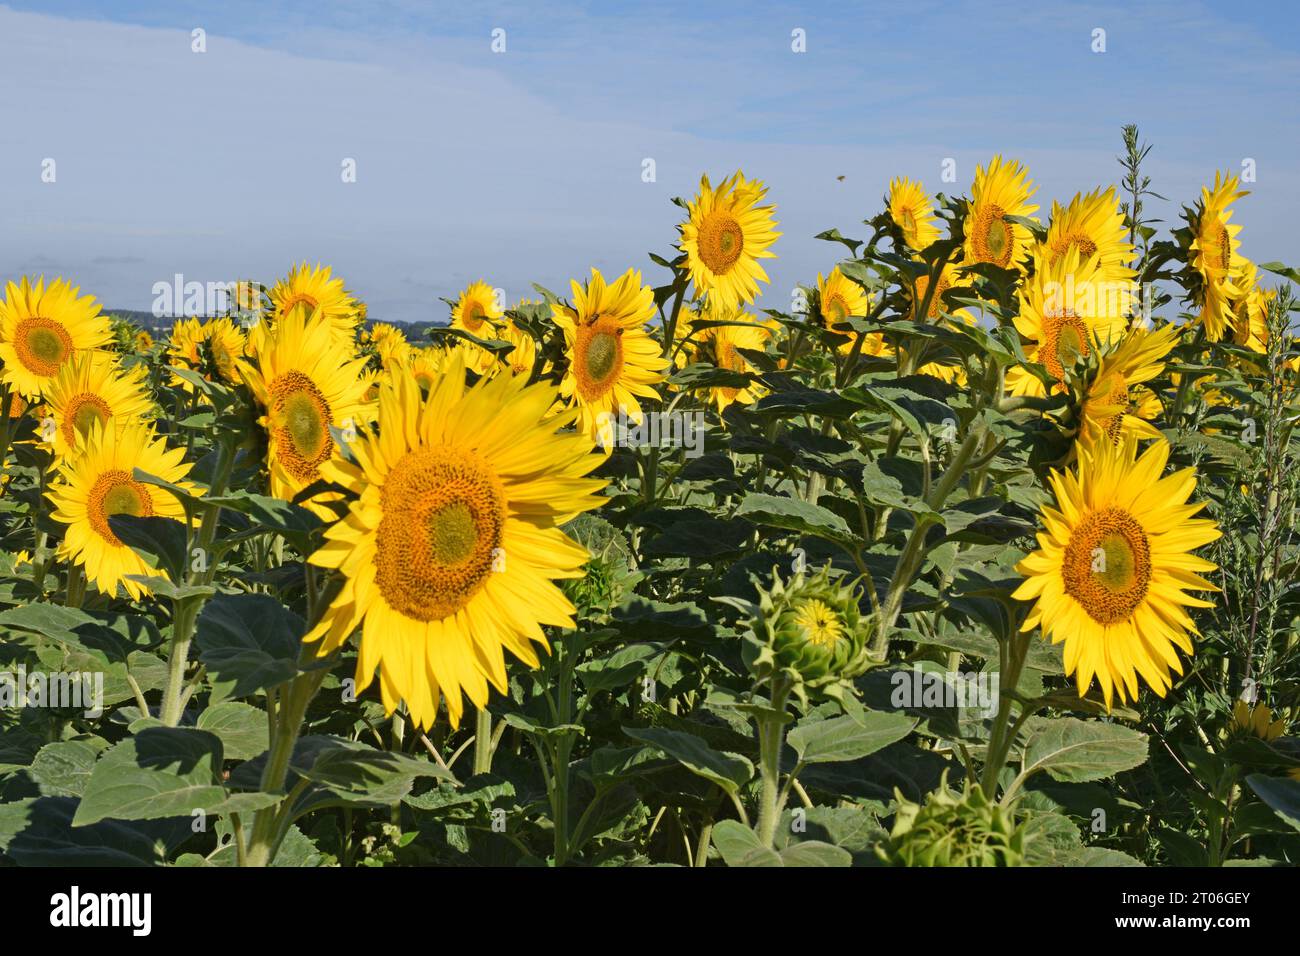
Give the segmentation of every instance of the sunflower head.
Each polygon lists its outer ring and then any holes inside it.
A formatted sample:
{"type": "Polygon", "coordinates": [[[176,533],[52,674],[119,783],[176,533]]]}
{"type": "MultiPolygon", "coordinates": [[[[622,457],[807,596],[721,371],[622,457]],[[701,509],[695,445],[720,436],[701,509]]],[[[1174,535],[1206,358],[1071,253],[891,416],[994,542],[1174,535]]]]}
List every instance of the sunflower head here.
{"type": "Polygon", "coordinates": [[[876,848],[882,862],[895,866],[958,867],[1008,867],[1025,865],[1026,851],[1032,834],[1026,825],[1016,821],[1014,809],[986,797],[981,787],[968,780],[960,792],[949,789],[945,770],[940,785],[926,797],[923,804],[914,803],[896,790],[896,811],[889,839],[876,848]]]}
{"type": "Polygon", "coordinates": [[[506,319],[494,333],[496,340],[510,343],[512,347],[509,351],[490,356],[491,362],[487,374],[495,374],[504,368],[514,375],[530,375],[533,369],[537,352],[537,343],[529,332],[511,319],[506,319]]]}
{"type": "Polygon", "coordinates": [[[1161,439],[1161,434],[1149,423],[1164,410],[1159,398],[1142,384],[1159,376],[1164,368],[1164,359],[1177,343],[1181,327],[1167,324],[1153,330],[1136,327],[1127,332],[1119,342],[1103,352],[1087,384],[1081,408],[1082,427],[1080,437],[1085,444],[1105,440],[1117,445],[1126,434],[1138,439],[1161,439]]]}
{"type": "MultiPolygon", "coordinates": [[[[266,334],[255,339],[253,361],[240,367],[256,401],[263,413],[259,421],[267,433],[267,462],[272,495],[289,500],[321,478],[321,466],[341,454],[331,428],[350,435],[373,419],[374,410],[366,395],[374,376],[365,371],[366,359],[357,357],[329,325],[314,314],[309,317],[304,306],[295,308],[278,320],[266,334]]],[[[336,516],[326,503],[327,497],[317,496],[303,504],[327,520],[336,516]]]]}
{"type": "Polygon", "coordinates": [[[643,420],[638,398],[658,399],[655,385],[663,381],[668,363],[658,342],[650,336],[646,324],[655,312],[652,289],[642,284],[640,272],[630,269],[610,285],[595,267],[586,286],[572,281],[573,306],[552,305],[552,318],[564,334],[568,366],[561,383],[560,394],[579,411],[580,428],[607,449],[613,443],[614,418],[622,414],[636,423],[643,420]]]}
{"type": "Polygon", "coordinates": [[[1275,719],[1269,707],[1261,703],[1250,704],[1239,698],[1234,702],[1232,729],[1234,733],[1255,736],[1267,742],[1271,742],[1282,736],[1286,729],[1285,719],[1275,719]]]}
{"type": "Polygon", "coordinates": [[[447,352],[441,349],[427,346],[411,349],[396,368],[387,370],[390,376],[407,372],[412,376],[421,390],[426,393],[435,385],[447,358],[447,352]]]}
{"type": "MultiPolygon", "coordinates": [[[[169,337],[167,352],[168,364],[174,369],[184,369],[201,374],[205,380],[231,386],[239,385],[243,380],[242,367],[248,354],[248,337],[242,328],[228,317],[204,321],[194,318],[175,321],[169,337]]],[[[172,383],[189,392],[195,387],[189,380],[172,372],[172,383]]]]}
{"type": "Polygon", "coordinates": [[[707,294],[717,307],[732,307],[752,302],[759,292],[758,282],[770,281],[758,260],[775,256],[769,248],[781,234],[775,230],[774,205],[760,205],[768,189],[761,181],[745,179],[742,172],[738,171],[717,187],[712,187],[707,175],[702,177],[698,195],[688,206],[688,219],[680,225],[680,247],[687,257],[686,267],[698,297],[707,294]]]}
{"type": "Polygon", "coordinates": [[[1004,162],[1000,156],[994,156],[987,169],[978,167],[964,226],[965,241],[964,258],[967,263],[990,263],[1005,269],[1023,269],[1032,245],[1032,235],[1027,227],[1006,218],[1010,216],[1028,217],[1039,208],[1028,201],[1037,189],[1027,177],[1027,171],[1016,161],[1004,162]]]}
{"type": "Polygon", "coordinates": [[[397,362],[406,361],[410,355],[412,348],[403,331],[391,324],[376,322],[362,336],[364,342],[372,347],[379,359],[381,367],[386,369],[397,362]]]}
{"type": "MultiPolygon", "coordinates": [[[[697,314],[684,312],[682,317],[691,319],[682,334],[689,334],[689,340],[678,354],[681,365],[690,362],[706,364],[729,372],[742,373],[755,370],[740,350],[763,352],[772,334],[772,328],[739,309],[706,308],[697,314]],[[710,322],[724,322],[729,324],[710,326],[710,322]]],[[[733,403],[751,404],[765,392],[762,386],[752,380],[743,385],[716,385],[708,387],[708,401],[715,406],[720,414],[733,403]]]]}
{"type": "Polygon", "coordinates": [[[489,339],[494,337],[493,333],[496,325],[504,314],[502,306],[494,289],[485,282],[480,280],[472,283],[461,293],[452,309],[451,328],[459,329],[477,337],[489,339]]]}
{"type": "Polygon", "coordinates": [[[334,277],[330,267],[317,264],[313,267],[304,262],[292,268],[289,274],[266,293],[271,303],[271,324],[276,323],[300,306],[312,319],[326,323],[336,335],[350,343],[354,341],[360,317],[357,301],[346,290],[343,279],[334,277]]]}
{"type": "Polygon", "coordinates": [[[845,275],[837,265],[825,279],[819,272],[817,282],[817,317],[822,327],[847,337],[847,341],[838,346],[840,354],[849,354],[852,350],[856,339],[861,336],[864,340],[859,352],[871,355],[893,354],[881,333],[861,333],[846,329],[836,329],[836,325],[843,325],[849,317],[864,319],[871,310],[872,299],[860,285],[845,275]]]}
{"type": "Polygon", "coordinates": [[[1094,677],[1100,685],[1108,710],[1116,691],[1123,702],[1137,696],[1140,678],[1162,697],[1172,684],[1171,672],[1183,673],[1178,651],[1192,653],[1191,634],[1198,633],[1185,608],[1213,606],[1188,590],[1219,590],[1200,575],[1217,570],[1215,565],[1192,552],[1221,536],[1214,521],[1192,517],[1205,505],[1188,503],[1197,481],[1192,468],[1162,477],[1170,451],[1166,441],[1154,442],[1139,458],[1135,437],[1128,433],[1117,446],[1106,440],[1079,449],[1077,466],[1065,473],[1053,472],[1048,480],[1056,503],[1042,508],[1038,548],[1015,567],[1025,578],[1012,597],[1033,603],[1021,630],[1041,627],[1044,636],[1064,645],[1065,671],[1075,675],[1079,694],[1084,697],[1094,677]]]}
{"type": "Polygon", "coordinates": [[[939,237],[939,230],[935,225],[937,218],[934,213],[931,199],[925,191],[922,183],[905,178],[895,178],[890,182],[886,205],[890,219],[908,248],[917,252],[922,251],[939,237]]]}
{"type": "Polygon", "coordinates": [[[761,647],[749,667],[761,681],[774,673],[780,673],[791,680],[797,693],[803,697],[808,689],[824,689],[859,675],[871,665],[866,645],[868,622],[861,615],[859,607],[861,593],[859,587],[838,583],[828,565],[812,575],[801,571],[785,582],[774,568],[772,587],[767,590],[760,589],[757,613],[752,625],[761,647]]]}
{"type": "MultiPolygon", "coordinates": [[[[964,283],[955,265],[948,262],[941,270],[938,283],[926,309],[925,321],[936,322],[941,314],[948,311],[949,306],[941,300],[943,295],[953,289],[962,289],[964,283]]],[[[930,275],[928,272],[915,277],[915,301],[909,288],[907,292],[909,303],[909,320],[918,322],[917,309],[919,304],[925,302],[930,284],[930,275]]],[[[959,309],[949,314],[959,318],[967,324],[974,324],[976,320],[973,314],[967,309],[959,309]]]]}
{"type": "Polygon", "coordinates": [[[1220,341],[1233,320],[1233,301],[1245,294],[1243,273],[1247,260],[1238,253],[1240,226],[1232,223],[1232,204],[1248,193],[1240,189],[1238,178],[1216,172],[1215,186],[1203,188],[1201,197],[1194,208],[1183,210],[1188,226],[1175,232],[1187,267],[1182,276],[1188,290],[1189,301],[1200,307],[1199,321],[1203,324],[1209,341],[1220,341]]]}
{"type": "Polygon", "coordinates": [[[125,370],[119,366],[112,352],[95,351],[80,354],[65,366],[48,391],[47,405],[54,427],[43,433],[57,458],[64,458],[77,450],[80,441],[88,436],[93,426],[120,428],[126,422],[146,420],[153,417],[154,406],[147,389],[145,369],[140,364],[125,370]]]}
{"type": "Polygon", "coordinates": [[[184,448],[168,449],[164,439],[155,436],[151,425],[133,419],[117,427],[104,427],[97,421],[92,423],[85,437],[77,436],[78,451],[61,462],[48,494],[54,506],[52,517],[67,526],[59,554],[83,566],[89,579],[100,592],[113,597],[120,585],[134,601],[149,593],[149,587],[137,578],[164,575],[116,536],[111,520],[116,514],[184,520],[184,507],[170,491],[137,479],[137,469],[191,491],[196,489],[185,478],[192,466],[184,461],[184,448]]]}
{"type": "Polygon", "coordinates": [[[93,296],[79,296],[79,290],[59,277],[47,286],[43,278],[34,282],[24,276],[20,284],[7,283],[5,298],[0,303],[0,380],[28,399],[40,399],[76,353],[107,346],[113,337],[111,325],[93,296]]]}
{"type": "Polygon", "coordinates": [[[1253,263],[1247,260],[1242,263],[1241,274],[1237,284],[1241,294],[1231,302],[1231,323],[1232,339],[1235,344],[1261,354],[1266,353],[1269,339],[1268,317],[1272,301],[1276,296],[1276,290],[1260,288],[1258,271],[1253,263]]]}
{"type": "MultiPolygon", "coordinates": [[[[1016,328],[1030,343],[1026,351],[1030,360],[1044,366],[1056,383],[1055,389],[1064,390],[1066,376],[1078,361],[1092,358],[1098,346],[1117,339],[1126,327],[1128,313],[1136,297],[1131,283],[1102,281],[1097,269],[1097,257],[1082,261],[1078,249],[1069,249],[1053,262],[1045,246],[1035,252],[1035,273],[1019,292],[1019,309],[1014,321],[1016,328]]],[[[1007,387],[1015,394],[1045,395],[1046,391],[1040,380],[1022,368],[1013,368],[1007,375],[1007,387]]]]}
{"type": "Polygon", "coordinates": [[[1077,194],[1066,208],[1054,202],[1045,243],[1048,263],[1053,265],[1072,251],[1076,252],[1081,263],[1095,258],[1097,280],[1101,282],[1127,282],[1135,276],[1129,265],[1133,257],[1133,246],[1128,242],[1124,216],[1116,199],[1114,187],[1108,187],[1104,193],[1099,189],[1086,195],[1077,194]]]}
{"type": "Polygon", "coordinates": [[[533,644],[547,645],[542,626],[572,627],[574,608],[552,581],[580,576],[589,553],[560,531],[559,524],[600,504],[604,481],[584,477],[601,462],[586,434],[566,430],[574,415],[546,416],[556,394],[546,384],[528,386],[523,376],[496,375],[467,388],[462,358],[454,355],[427,396],[409,375],[392,375],[379,388],[378,434],[363,433],[351,447],[357,464],[338,459],[327,466],[327,475],[357,495],[346,518],[328,529],[324,546],[309,560],[342,573],[346,584],[320,622],[305,638],[329,654],[360,627],[361,643],[356,674],[359,690],[371,683],[378,669],[382,699],[390,713],[403,699],[418,726],[431,727],[443,697],[451,723],[458,724],[466,695],[478,706],[486,705],[489,684],[506,692],[505,650],[532,666],[539,664],[533,644]]]}

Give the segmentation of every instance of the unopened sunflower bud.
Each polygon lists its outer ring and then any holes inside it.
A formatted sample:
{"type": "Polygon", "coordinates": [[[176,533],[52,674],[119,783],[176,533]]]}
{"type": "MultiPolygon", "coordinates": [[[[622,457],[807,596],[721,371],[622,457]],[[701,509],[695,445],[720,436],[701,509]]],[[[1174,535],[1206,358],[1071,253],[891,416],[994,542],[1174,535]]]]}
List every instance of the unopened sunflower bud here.
{"type": "Polygon", "coordinates": [[[760,592],[759,614],[753,629],[764,647],[752,665],[761,680],[774,670],[785,674],[799,687],[819,687],[857,676],[866,670],[869,662],[866,650],[868,621],[859,613],[860,591],[855,585],[841,585],[831,578],[829,564],[814,574],[798,573],[784,582],[775,568],[771,590],[760,592]]]}

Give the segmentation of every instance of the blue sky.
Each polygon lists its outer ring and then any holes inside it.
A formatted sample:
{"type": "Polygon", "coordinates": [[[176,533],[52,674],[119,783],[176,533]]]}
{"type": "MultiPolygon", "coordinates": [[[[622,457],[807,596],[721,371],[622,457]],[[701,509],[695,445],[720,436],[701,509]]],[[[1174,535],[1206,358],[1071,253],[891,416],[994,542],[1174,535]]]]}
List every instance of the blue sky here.
{"type": "Polygon", "coordinates": [[[445,317],[440,298],[481,277],[518,299],[535,280],[559,291],[594,265],[617,273],[633,265],[662,282],[646,252],[669,253],[680,212],[668,199],[693,193],[702,171],[719,178],[737,167],[769,183],[783,233],[764,304],[786,308],[792,287],[833,266],[839,249],[811,238],[829,226],[859,236],[894,174],[921,178],[930,190],[966,191],[976,166],[998,151],[1028,162],[1042,207],[1118,178],[1119,126],[1134,121],[1154,145],[1149,171],[1167,202],[1151,211],[1171,222],[1217,169],[1240,171],[1243,158],[1255,159],[1258,178],[1239,208],[1244,253],[1258,260],[1300,261],[1293,223],[1300,221],[1300,19],[1287,4],[935,2],[873,4],[552,3],[548,4],[306,3],[92,3],[0,3],[0,275],[65,274],[112,307],[148,309],[154,283],[182,272],[188,280],[275,279],[300,259],[330,262],[379,319],[413,320],[445,317]],[[946,157],[957,160],[957,190],[938,181],[946,157]],[[339,180],[344,158],[357,160],[358,182],[339,180]],[[194,28],[207,30],[207,53],[190,52],[194,28]],[[41,183],[41,162],[56,160],[57,182],[41,183]],[[1106,30],[1106,53],[1091,52],[1093,29],[1106,30]],[[807,53],[790,51],[795,28],[806,31],[807,53]],[[495,28],[506,30],[506,53],[489,48],[495,28]],[[640,179],[646,157],[656,160],[657,182],[640,179]]]}

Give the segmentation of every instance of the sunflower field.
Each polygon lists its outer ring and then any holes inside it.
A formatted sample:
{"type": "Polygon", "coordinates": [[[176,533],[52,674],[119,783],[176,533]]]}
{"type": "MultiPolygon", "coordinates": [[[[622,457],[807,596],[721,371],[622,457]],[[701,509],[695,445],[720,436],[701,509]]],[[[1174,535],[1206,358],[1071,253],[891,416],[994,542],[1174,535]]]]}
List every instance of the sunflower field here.
{"type": "Polygon", "coordinates": [[[898,177],[862,226],[824,232],[825,268],[787,299],[771,291],[763,262],[781,253],[779,214],[760,179],[703,176],[661,251],[619,275],[589,274],[510,306],[488,280],[469,284],[425,338],[376,320],[330,268],[303,262],[277,282],[232,282],[220,313],[178,317],[161,336],[108,313],[72,277],[8,276],[0,315],[0,864],[397,867],[406,865],[1013,866],[1295,864],[1300,847],[1300,596],[1297,592],[1300,378],[1294,267],[1244,259],[1232,205],[1245,193],[1236,175],[1211,172],[1170,229],[1155,222],[1137,129],[1126,127],[1118,180],[1042,209],[1028,168],[994,155],[958,197],[898,177]]]}

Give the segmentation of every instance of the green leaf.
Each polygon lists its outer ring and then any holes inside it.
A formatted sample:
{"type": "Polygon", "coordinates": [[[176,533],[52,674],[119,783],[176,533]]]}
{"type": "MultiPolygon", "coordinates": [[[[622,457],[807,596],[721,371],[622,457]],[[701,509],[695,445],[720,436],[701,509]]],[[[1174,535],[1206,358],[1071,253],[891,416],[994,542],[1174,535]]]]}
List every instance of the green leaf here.
{"type": "Polygon", "coordinates": [[[623,604],[613,610],[612,615],[615,621],[619,623],[626,639],[646,638],[662,640],[679,635],[701,635],[709,631],[709,621],[704,612],[694,603],[665,603],[633,595],[623,604]]]}
{"type": "Polygon", "coordinates": [[[1054,779],[1065,782],[1086,782],[1102,779],[1138,766],[1146,761],[1148,754],[1148,740],[1146,735],[1116,724],[1067,718],[1030,720],[1030,735],[1025,751],[1021,776],[1026,778],[1039,771],[1045,771],[1054,779]]]}
{"type": "Polygon", "coordinates": [[[311,764],[299,771],[300,776],[318,785],[306,793],[294,807],[294,815],[325,806],[350,806],[387,807],[401,801],[409,794],[416,778],[430,777],[455,782],[455,778],[446,770],[434,763],[398,752],[382,751],[355,742],[338,740],[335,745],[322,751],[311,764]]]}
{"type": "Polygon", "coordinates": [[[96,623],[95,619],[81,611],[47,603],[36,603],[8,609],[0,613],[0,625],[36,633],[56,640],[82,644],[79,637],[74,630],[84,625],[96,623]]]}
{"type": "Polygon", "coordinates": [[[780,851],[781,865],[799,867],[848,867],[852,865],[853,859],[852,854],[846,850],[828,843],[817,841],[806,841],[789,845],[780,851]]]}
{"type": "Polygon", "coordinates": [[[581,724],[569,723],[554,725],[547,725],[540,720],[517,712],[506,712],[500,718],[508,725],[522,731],[544,737],[560,737],[572,734],[582,734],[585,729],[581,724]]]}
{"type": "Polygon", "coordinates": [[[774,850],[763,847],[754,832],[736,820],[725,820],[716,824],[712,832],[712,842],[729,867],[754,866],[783,866],[780,855],[774,850]]]}
{"type": "Polygon", "coordinates": [[[237,701],[223,701],[205,709],[199,716],[196,725],[199,729],[215,734],[221,739],[226,759],[244,760],[253,758],[268,749],[268,719],[265,711],[245,703],[237,701]]]}
{"type": "Polygon", "coordinates": [[[144,559],[147,564],[166,571],[168,577],[174,581],[182,580],[184,569],[188,566],[186,546],[188,533],[185,525],[174,519],[156,516],[147,517],[122,514],[109,516],[109,525],[114,534],[144,559]]]}
{"type": "Polygon", "coordinates": [[[304,626],[303,621],[274,598],[266,595],[245,594],[241,595],[218,595],[208,601],[198,618],[195,640],[200,660],[206,665],[213,688],[212,699],[215,703],[228,698],[246,697],[290,680],[298,671],[297,663],[304,626]]]}
{"type": "Polygon", "coordinates": [[[183,821],[183,831],[170,822],[127,822],[108,820],[87,827],[74,827],[72,823],[77,801],[70,797],[39,797],[0,805],[0,845],[12,860],[22,866],[112,867],[155,866],[163,862],[163,854],[169,845],[191,835],[189,821],[183,821]]]}
{"type": "Polygon", "coordinates": [[[194,810],[214,811],[226,800],[226,792],[219,783],[222,759],[222,745],[218,736],[199,730],[176,728],[147,728],[135,736],[122,741],[106,753],[94,767],[73,821],[73,826],[86,826],[105,819],[142,820],[191,815],[194,810]]]}
{"type": "Polygon", "coordinates": [[[649,644],[639,643],[622,647],[606,657],[579,665],[576,669],[582,684],[589,693],[628,689],[644,672],[648,661],[663,653],[661,647],[649,644]]]}
{"type": "Polygon", "coordinates": [[[1247,776],[1247,782],[1264,803],[1268,805],[1275,813],[1295,829],[1300,830],[1300,781],[1284,778],[1271,777],[1261,774],[1252,774],[1247,776]]]}
{"type": "Polygon", "coordinates": [[[80,797],[89,779],[97,757],[109,744],[101,737],[86,737],[47,744],[37,753],[28,771],[29,776],[36,782],[42,795],[49,797],[67,796],[80,797]]]}
{"type": "Polygon", "coordinates": [[[736,514],[764,525],[824,538],[837,542],[854,541],[855,537],[842,517],[825,508],[797,499],[760,493],[749,493],[744,498],[736,514]]]}
{"type": "Polygon", "coordinates": [[[733,794],[752,779],[755,766],[746,758],[736,754],[716,751],[700,738],[692,734],[660,728],[624,728],[624,734],[658,749],[679,762],[690,771],[714,783],[733,794]]]}
{"type": "Polygon", "coordinates": [[[869,755],[906,737],[917,725],[918,719],[899,713],[867,710],[861,723],[849,715],[826,720],[800,721],[788,734],[787,740],[802,762],[808,764],[856,760],[869,755]]]}
{"type": "Polygon", "coordinates": [[[1287,266],[1279,261],[1272,261],[1265,263],[1261,263],[1260,268],[1278,275],[1285,277],[1293,282],[1300,283],[1300,271],[1294,268],[1287,266]]]}
{"type": "Polygon", "coordinates": [[[280,534],[303,554],[314,550],[313,539],[324,523],[317,515],[305,508],[282,499],[243,492],[235,494],[204,499],[208,502],[246,515],[264,530],[280,534]]]}

